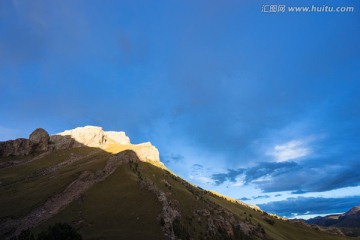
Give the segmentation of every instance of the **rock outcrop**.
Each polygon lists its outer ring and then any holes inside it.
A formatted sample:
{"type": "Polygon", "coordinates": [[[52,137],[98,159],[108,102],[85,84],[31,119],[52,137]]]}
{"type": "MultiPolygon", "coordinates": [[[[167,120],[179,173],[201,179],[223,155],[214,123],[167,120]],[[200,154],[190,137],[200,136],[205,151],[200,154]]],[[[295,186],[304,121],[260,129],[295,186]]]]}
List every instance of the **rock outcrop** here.
{"type": "Polygon", "coordinates": [[[0,157],[17,156],[25,156],[30,154],[32,150],[32,144],[30,140],[22,138],[18,138],[20,139],[6,141],[4,142],[0,142],[0,157]]]}
{"type": "Polygon", "coordinates": [[[24,156],[35,153],[39,153],[44,152],[48,150],[49,138],[50,140],[49,135],[44,129],[38,128],[30,134],[29,139],[21,138],[15,140],[11,140],[3,142],[0,142],[0,157],[17,156],[24,156]]]}
{"type": "Polygon", "coordinates": [[[44,152],[85,146],[103,149],[107,151],[110,146],[115,146],[116,150],[111,152],[114,153],[128,149],[133,150],[138,156],[141,161],[150,162],[160,167],[165,167],[160,161],[159,153],[158,149],[149,142],[138,144],[131,144],[129,137],[124,132],[104,131],[101,127],[93,126],[85,126],[66,131],[49,136],[49,135],[44,129],[40,128],[37,129],[30,134],[29,139],[19,138],[21,139],[12,140],[4,142],[0,142],[0,157],[15,156],[24,156],[32,154],[38,154],[44,152]]]}
{"type": "Polygon", "coordinates": [[[106,139],[110,139],[114,141],[119,144],[123,145],[127,145],[130,144],[130,140],[128,136],[126,136],[125,132],[108,131],[104,131],[106,139]]]}
{"type": "Polygon", "coordinates": [[[128,136],[126,136],[125,132],[105,131],[100,127],[94,126],[86,126],[84,127],[79,127],[71,130],[67,130],[63,132],[55,134],[50,137],[50,148],[54,150],[61,149],[71,148],[84,146],[101,148],[105,149],[112,144],[125,145],[130,149],[136,152],[139,158],[140,159],[145,162],[160,162],[159,152],[158,149],[149,142],[138,144],[132,145],[128,136]]]}
{"type": "Polygon", "coordinates": [[[37,152],[43,152],[48,150],[49,142],[50,138],[48,132],[41,128],[38,128],[30,134],[29,139],[30,141],[33,145],[33,150],[37,152]]]}
{"type": "Polygon", "coordinates": [[[139,158],[144,161],[149,162],[153,161],[154,162],[160,161],[159,153],[158,149],[149,142],[145,142],[147,143],[137,144],[136,146],[136,150],[135,150],[139,158]]]}
{"type": "Polygon", "coordinates": [[[107,146],[112,143],[116,143],[122,145],[126,145],[131,143],[129,139],[124,132],[104,131],[101,127],[91,126],[86,126],[84,127],[79,127],[71,130],[67,130],[63,132],[55,134],[50,137],[51,146],[53,150],[84,146],[93,147],[103,148],[107,146]]]}

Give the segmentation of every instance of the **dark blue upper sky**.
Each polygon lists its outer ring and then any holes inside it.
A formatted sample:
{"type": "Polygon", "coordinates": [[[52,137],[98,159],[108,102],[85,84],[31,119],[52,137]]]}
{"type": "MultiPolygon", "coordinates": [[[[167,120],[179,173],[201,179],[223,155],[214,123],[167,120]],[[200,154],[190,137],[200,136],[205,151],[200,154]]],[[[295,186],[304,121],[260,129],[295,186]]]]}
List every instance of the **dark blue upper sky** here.
{"type": "Polygon", "coordinates": [[[0,6],[0,140],[27,136],[35,128],[42,127],[53,133],[85,125],[98,125],[107,130],[123,130],[136,142],[150,141],[159,148],[162,159],[171,170],[183,177],[203,187],[215,190],[286,216],[344,211],[360,198],[360,85],[360,2],[356,0],[286,0],[286,6],[352,6],[355,10],[351,13],[261,13],[262,4],[284,4],[284,1],[221,1],[217,0],[189,1],[178,0],[138,1],[72,1],[2,0],[0,6]],[[306,209],[306,201],[319,203],[319,211],[306,209]],[[292,211],[285,207],[295,202],[301,207],[292,211]],[[324,210],[323,203],[329,201],[329,208],[324,210]],[[336,201],[343,203],[340,208],[336,201]]]}

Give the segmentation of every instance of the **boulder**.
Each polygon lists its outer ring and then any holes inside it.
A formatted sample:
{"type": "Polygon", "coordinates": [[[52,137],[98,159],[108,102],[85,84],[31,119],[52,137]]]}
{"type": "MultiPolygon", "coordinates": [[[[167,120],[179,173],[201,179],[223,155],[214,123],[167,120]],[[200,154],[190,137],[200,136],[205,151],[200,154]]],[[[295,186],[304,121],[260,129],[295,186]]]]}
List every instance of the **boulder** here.
{"type": "Polygon", "coordinates": [[[30,134],[29,139],[31,142],[33,146],[32,147],[34,152],[43,152],[48,150],[50,137],[49,136],[48,132],[41,128],[39,128],[35,130],[30,134]]]}

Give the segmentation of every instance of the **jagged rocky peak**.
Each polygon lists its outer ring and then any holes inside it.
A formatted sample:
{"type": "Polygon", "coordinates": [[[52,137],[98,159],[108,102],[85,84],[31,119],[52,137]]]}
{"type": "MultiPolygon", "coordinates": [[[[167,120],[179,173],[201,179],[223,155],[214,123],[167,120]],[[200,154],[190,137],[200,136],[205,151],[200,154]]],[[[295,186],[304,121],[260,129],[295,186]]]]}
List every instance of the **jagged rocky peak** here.
{"type": "Polygon", "coordinates": [[[156,163],[159,165],[164,166],[160,161],[159,153],[158,149],[149,142],[138,144],[131,144],[129,137],[123,131],[104,131],[101,127],[93,126],[85,126],[66,131],[49,136],[48,132],[41,128],[37,129],[30,134],[29,139],[21,138],[4,142],[0,142],[0,157],[17,156],[26,156],[32,154],[38,154],[44,152],[86,146],[100,148],[108,152],[108,148],[115,145],[115,150],[110,152],[116,153],[125,149],[127,149],[135,151],[141,161],[156,163]]]}
{"type": "MultiPolygon", "coordinates": [[[[135,151],[138,156],[142,161],[149,162],[160,162],[159,152],[158,149],[149,142],[138,144],[131,144],[129,137],[124,132],[108,131],[104,131],[101,127],[93,126],[87,126],[83,127],[79,127],[71,130],[67,130],[63,132],[55,134],[50,137],[51,148],[56,150],[84,146],[101,148],[106,150],[109,146],[114,145],[128,146],[125,148],[135,151]]],[[[120,149],[124,149],[122,146],[120,149]]]]}
{"type": "Polygon", "coordinates": [[[92,126],[87,126],[83,127],[79,127],[71,130],[67,130],[63,132],[55,134],[50,137],[50,141],[55,148],[55,149],[59,149],[71,147],[78,147],[82,146],[97,147],[103,148],[107,146],[112,143],[116,143],[118,144],[125,145],[130,144],[130,140],[124,132],[107,131],[103,131],[102,127],[92,126]]]}

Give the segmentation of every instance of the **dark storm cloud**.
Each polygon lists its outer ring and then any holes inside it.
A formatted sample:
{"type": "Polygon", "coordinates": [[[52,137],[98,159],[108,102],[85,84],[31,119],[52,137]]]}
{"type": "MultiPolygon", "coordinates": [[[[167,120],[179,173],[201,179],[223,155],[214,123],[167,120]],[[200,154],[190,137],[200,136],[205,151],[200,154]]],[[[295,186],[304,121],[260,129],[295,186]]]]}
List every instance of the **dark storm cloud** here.
{"type": "Polygon", "coordinates": [[[276,163],[278,162],[260,162],[254,167],[246,169],[229,169],[227,173],[213,174],[211,177],[217,185],[221,184],[226,181],[236,182],[236,177],[242,174],[246,175],[245,176],[245,183],[248,184],[259,179],[260,178],[266,176],[277,176],[287,172],[291,169],[295,169],[298,165],[296,163],[292,162],[276,163]]]}
{"type": "Polygon", "coordinates": [[[261,209],[279,215],[279,216],[294,217],[294,214],[300,215],[313,213],[320,214],[340,213],[345,212],[355,206],[358,206],[360,201],[360,196],[352,196],[354,197],[334,198],[305,197],[289,198],[286,200],[280,201],[276,201],[263,204],[257,204],[261,209]]]}
{"type": "MultiPolygon", "coordinates": [[[[242,174],[244,175],[244,184],[253,184],[258,187],[264,192],[292,191],[292,194],[303,194],[309,192],[320,192],[352,186],[356,186],[360,185],[360,175],[353,169],[359,169],[360,165],[359,161],[353,160],[355,161],[348,161],[348,165],[334,165],[324,164],[320,166],[309,163],[281,162],[279,163],[275,162],[259,163],[255,166],[247,169],[229,169],[227,173],[213,174],[211,177],[218,186],[226,181],[236,182],[236,177],[242,174]]],[[[325,160],[318,160],[316,161],[325,163],[325,160]]]]}
{"type": "Polygon", "coordinates": [[[314,167],[302,163],[299,167],[272,177],[271,179],[262,181],[255,182],[256,185],[265,192],[290,191],[294,194],[303,194],[309,192],[322,192],[346,187],[353,186],[360,186],[360,176],[354,171],[360,167],[358,161],[347,161],[347,165],[332,164],[328,164],[324,161],[320,161],[323,165],[314,167]]]}
{"type": "Polygon", "coordinates": [[[257,180],[262,177],[270,175],[271,176],[275,177],[282,174],[286,173],[295,168],[299,165],[294,162],[281,162],[277,163],[271,162],[261,162],[263,163],[258,163],[255,167],[247,169],[245,181],[248,183],[257,180]]]}

